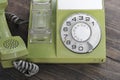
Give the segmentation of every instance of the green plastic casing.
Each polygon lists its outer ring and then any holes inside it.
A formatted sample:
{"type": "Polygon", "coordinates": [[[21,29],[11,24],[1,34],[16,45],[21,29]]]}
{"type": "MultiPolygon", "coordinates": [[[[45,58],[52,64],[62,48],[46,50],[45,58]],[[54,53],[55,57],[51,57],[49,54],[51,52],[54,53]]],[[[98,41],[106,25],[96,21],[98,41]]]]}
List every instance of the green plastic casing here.
{"type": "Polygon", "coordinates": [[[24,58],[22,57],[28,54],[28,52],[25,45],[23,40],[18,36],[12,37],[12,36],[9,30],[5,16],[5,9],[8,3],[7,0],[0,0],[0,58],[1,60],[0,61],[3,67],[4,68],[8,68],[13,67],[12,61],[13,61],[19,58],[22,59],[24,58]],[[9,43],[9,40],[13,40],[18,42],[18,43],[17,47],[16,44],[14,43],[9,43]],[[9,47],[13,46],[14,48],[13,49],[9,48],[5,48],[4,43],[5,43],[7,47],[9,47]],[[14,47],[15,45],[16,47],[14,47]]]}
{"type": "MultiPolygon", "coordinates": [[[[52,18],[50,28],[51,26],[52,32],[52,43],[30,43],[30,32],[28,35],[28,48],[29,54],[27,58],[31,61],[33,62],[42,63],[102,63],[106,61],[106,38],[105,21],[105,16],[104,3],[103,5],[103,9],[97,10],[59,10],[57,7],[57,2],[56,0],[52,0],[52,10],[53,8],[52,14],[52,18]],[[75,13],[83,13],[88,14],[94,17],[97,21],[100,26],[102,35],[101,40],[99,44],[92,52],[84,54],[78,54],[71,51],[67,49],[64,45],[61,40],[60,33],[60,32],[62,25],[66,18],[75,13]]],[[[30,15],[29,31],[29,33],[32,25],[32,2],[31,4],[30,15]]],[[[36,1],[42,1],[40,0],[33,0],[36,1]]]]}
{"type": "Polygon", "coordinates": [[[11,35],[10,31],[9,30],[8,26],[6,22],[5,13],[5,9],[8,3],[7,4],[7,0],[0,0],[0,39],[3,38],[10,37],[11,35]]]}

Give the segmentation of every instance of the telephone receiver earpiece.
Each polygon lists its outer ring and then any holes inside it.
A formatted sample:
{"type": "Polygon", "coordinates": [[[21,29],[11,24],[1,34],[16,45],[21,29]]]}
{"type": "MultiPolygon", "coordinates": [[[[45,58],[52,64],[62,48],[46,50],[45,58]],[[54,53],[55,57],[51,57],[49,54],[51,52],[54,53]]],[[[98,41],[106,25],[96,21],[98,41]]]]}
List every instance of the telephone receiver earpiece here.
{"type": "Polygon", "coordinates": [[[16,37],[8,37],[1,39],[0,40],[0,46],[1,60],[4,60],[2,61],[7,60],[19,58],[28,54],[28,52],[25,45],[23,40],[18,36],[14,36],[16,37]]]}
{"type": "Polygon", "coordinates": [[[24,42],[19,36],[14,36],[16,37],[11,36],[11,34],[9,30],[5,16],[5,9],[7,5],[7,0],[1,0],[0,3],[0,51],[1,57],[0,55],[1,59],[1,62],[3,67],[9,67],[5,65],[7,64],[3,62],[7,61],[17,59],[24,56],[28,54],[28,52],[24,42]]]}

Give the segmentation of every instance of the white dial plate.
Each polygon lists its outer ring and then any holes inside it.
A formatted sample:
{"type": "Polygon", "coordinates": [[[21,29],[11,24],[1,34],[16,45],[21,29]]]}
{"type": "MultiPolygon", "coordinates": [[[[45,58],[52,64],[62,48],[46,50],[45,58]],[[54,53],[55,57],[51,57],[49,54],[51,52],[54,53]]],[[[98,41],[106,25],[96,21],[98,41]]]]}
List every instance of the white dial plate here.
{"type": "Polygon", "coordinates": [[[85,53],[90,52],[99,44],[101,37],[101,31],[99,26],[96,20],[92,17],[86,14],[82,14],[80,13],[78,14],[74,14],[67,18],[64,22],[61,28],[61,38],[64,45],[70,50],[77,53],[85,53]]]}
{"type": "Polygon", "coordinates": [[[72,34],[73,38],[77,41],[83,42],[89,39],[91,32],[89,25],[88,25],[85,23],[79,23],[81,22],[77,23],[73,26],[72,30],[72,34]]]}

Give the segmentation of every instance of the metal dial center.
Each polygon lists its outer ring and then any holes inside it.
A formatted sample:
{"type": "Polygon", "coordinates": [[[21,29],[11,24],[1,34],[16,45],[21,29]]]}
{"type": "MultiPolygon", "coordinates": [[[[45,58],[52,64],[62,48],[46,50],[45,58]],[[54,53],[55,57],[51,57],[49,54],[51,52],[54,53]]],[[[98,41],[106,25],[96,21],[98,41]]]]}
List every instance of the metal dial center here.
{"type": "Polygon", "coordinates": [[[72,29],[72,37],[77,41],[83,42],[89,39],[91,32],[90,27],[85,23],[78,23],[74,25],[72,29]]]}

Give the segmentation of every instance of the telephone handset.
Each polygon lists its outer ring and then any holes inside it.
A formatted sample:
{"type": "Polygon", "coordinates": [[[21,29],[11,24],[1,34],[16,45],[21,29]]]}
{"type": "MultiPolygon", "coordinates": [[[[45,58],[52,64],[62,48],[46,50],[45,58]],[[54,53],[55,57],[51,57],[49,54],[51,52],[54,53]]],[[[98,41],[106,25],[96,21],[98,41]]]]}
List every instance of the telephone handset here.
{"type": "MultiPolygon", "coordinates": [[[[5,16],[5,9],[7,5],[7,0],[1,0],[0,3],[0,60],[2,61],[0,61],[3,67],[4,68],[8,68],[13,67],[19,71],[20,72],[24,74],[25,76],[30,77],[34,75],[39,71],[39,67],[35,64],[31,62],[25,61],[24,60],[26,59],[26,55],[28,55],[28,51],[23,40],[18,36],[14,36],[13,38],[8,28],[7,22],[5,16]]],[[[7,13],[8,16],[11,16],[12,15],[12,20],[16,22],[14,23],[21,22],[22,20],[18,18],[16,19],[17,16],[13,15],[13,14],[9,14],[7,13]]],[[[26,22],[25,20],[24,24],[26,22]]]]}
{"type": "Polygon", "coordinates": [[[13,61],[24,56],[28,54],[28,52],[25,45],[23,40],[18,36],[14,36],[13,38],[9,30],[5,16],[5,9],[7,5],[7,0],[1,0],[0,3],[0,55],[2,66],[6,68],[8,67],[12,67],[13,66],[12,61],[13,61]]]}
{"type": "Polygon", "coordinates": [[[67,18],[64,22],[61,29],[61,36],[63,44],[70,50],[77,53],[84,53],[91,52],[98,44],[101,38],[101,32],[98,22],[92,17],[86,14],[85,14],[77,13],[79,14],[74,14],[67,18]]]}

